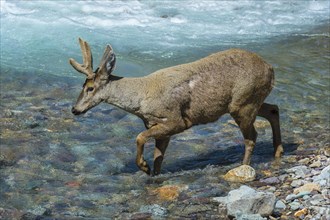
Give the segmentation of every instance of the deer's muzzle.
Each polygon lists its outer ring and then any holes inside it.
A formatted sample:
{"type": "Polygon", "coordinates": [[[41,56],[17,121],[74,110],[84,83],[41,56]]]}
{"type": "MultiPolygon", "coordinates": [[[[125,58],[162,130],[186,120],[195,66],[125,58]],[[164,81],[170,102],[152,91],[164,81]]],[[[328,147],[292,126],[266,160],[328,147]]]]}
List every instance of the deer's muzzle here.
{"type": "Polygon", "coordinates": [[[81,112],[76,109],[74,108],[76,107],[72,107],[71,111],[74,115],[78,115],[82,113],[84,112],[81,112]]]}

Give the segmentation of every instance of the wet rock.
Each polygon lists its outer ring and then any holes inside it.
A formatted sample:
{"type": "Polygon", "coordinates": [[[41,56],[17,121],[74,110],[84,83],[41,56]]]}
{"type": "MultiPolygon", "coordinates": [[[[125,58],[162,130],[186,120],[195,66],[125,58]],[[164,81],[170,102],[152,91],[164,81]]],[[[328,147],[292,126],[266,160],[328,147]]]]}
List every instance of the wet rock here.
{"type": "Polygon", "coordinates": [[[183,190],[189,188],[185,185],[167,185],[160,187],[152,191],[153,194],[156,194],[159,199],[167,201],[171,201],[175,200],[179,197],[179,193],[183,190]]]}
{"type": "MultiPolygon", "coordinates": [[[[328,207],[313,206],[310,206],[309,208],[320,215],[321,216],[329,216],[330,214],[330,207],[326,206],[328,207]]],[[[319,219],[321,218],[317,218],[315,219],[319,219]]]]}
{"type": "Polygon", "coordinates": [[[298,163],[306,165],[310,162],[310,159],[308,158],[304,158],[300,160],[299,159],[298,163]]]}
{"type": "Polygon", "coordinates": [[[299,179],[297,180],[293,180],[291,184],[289,184],[293,187],[298,187],[302,185],[303,184],[303,180],[299,179]]]}
{"type": "Polygon", "coordinates": [[[310,173],[310,171],[306,166],[302,165],[303,166],[296,166],[291,168],[287,170],[287,172],[292,173],[296,174],[295,175],[295,178],[305,178],[306,175],[310,173]]]}
{"type": "Polygon", "coordinates": [[[150,213],[135,213],[131,215],[130,219],[133,220],[151,220],[152,218],[152,214],[150,213]]]}
{"type": "Polygon", "coordinates": [[[295,189],[294,192],[294,194],[298,194],[304,192],[309,192],[309,193],[313,191],[313,190],[317,191],[321,191],[320,185],[316,183],[306,183],[306,184],[300,187],[295,189]]]}
{"type": "Polygon", "coordinates": [[[7,209],[0,207],[0,219],[20,219],[20,218],[22,215],[21,211],[20,211],[16,209],[7,209]]]}
{"type": "Polygon", "coordinates": [[[317,168],[321,166],[321,164],[322,166],[321,161],[318,160],[309,165],[310,168],[317,168]]]}
{"type": "Polygon", "coordinates": [[[263,218],[260,214],[243,214],[239,215],[235,218],[238,220],[267,220],[267,218],[263,218]]]}
{"type": "Polygon", "coordinates": [[[298,209],[299,209],[301,204],[298,202],[294,201],[294,202],[289,203],[290,209],[294,211],[298,209]]]}
{"type": "MultiPolygon", "coordinates": [[[[322,203],[325,199],[324,199],[323,195],[319,194],[316,194],[315,196],[314,194],[310,200],[310,204],[314,205],[318,205],[322,203]]],[[[327,198],[326,196],[325,198],[327,198]]]]}
{"type": "Polygon", "coordinates": [[[330,148],[326,148],[325,150],[324,148],[323,154],[328,157],[330,157],[330,148]]]}
{"type": "Polygon", "coordinates": [[[288,201],[289,201],[303,197],[310,194],[312,192],[303,191],[305,192],[300,192],[296,195],[297,194],[290,194],[286,196],[285,200],[288,201]]]}
{"type": "Polygon", "coordinates": [[[6,166],[11,166],[15,164],[15,160],[14,157],[9,158],[7,155],[2,154],[2,151],[0,154],[0,168],[6,166]]]}
{"type": "Polygon", "coordinates": [[[47,216],[51,215],[51,210],[49,208],[41,207],[43,206],[38,206],[36,207],[32,210],[27,211],[30,213],[31,213],[36,216],[47,216]]]}
{"type": "Polygon", "coordinates": [[[278,200],[275,205],[275,209],[286,209],[286,206],[284,202],[280,200],[278,200]]]}
{"type": "Polygon", "coordinates": [[[325,186],[330,184],[330,165],[329,165],[323,169],[319,175],[313,177],[313,182],[319,183],[321,186],[325,186]]]}
{"type": "Polygon", "coordinates": [[[38,217],[38,216],[28,212],[28,213],[23,214],[20,219],[21,220],[33,220],[40,219],[40,217],[38,217]]]}
{"type": "Polygon", "coordinates": [[[255,179],[256,175],[255,169],[250,166],[246,165],[242,165],[238,167],[228,171],[223,177],[226,181],[233,182],[241,182],[241,183],[253,181],[255,179]]]}
{"type": "Polygon", "coordinates": [[[262,179],[259,181],[270,185],[280,183],[281,182],[278,177],[268,177],[270,178],[262,179]]]}
{"type": "Polygon", "coordinates": [[[219,218],[225,220],[229,219],[228,216],[228,211],[226,205],[222,203],[220,203],[218,207],[219,218]]]}
{"type": "Polygon", "coordinates": [[[294,216],[298,218],[303,219],[308,212],[308,209],[306,208],[303,209],[298,211],[294,213],[294,216]]]}
{"type": "Polygon", "coordinates": [[[143,206],[140,208],[140,212],[149,213],[150,213],[154,216],[157,216],[164,217],[168,215],[168,210],[166,208],[162,207],[157,204],[152,205],[143,206]]]}
{"type": "Polygon", "coordinates": [[[241,213],[250,214],[259,214],[262,216],[269,216],[272,212],[274,208],[275,201],[275,197],[273,193],[269,193],[259,192],[247,186],[243,185],[238,189],[230,191],[226,197],[217,197],[213,200],[226,205],[228,211],[228,215],[234,217],[241,213]]]}
{"type": "Polygon", "coordinates": [[[211,211],[212,209],[211,205],[203,204],[199,205],[195,204],[187,206],[184,210],[183,213],[186,216],[190,216],[196,213],[204,213],[208,211],[211,211]]]}

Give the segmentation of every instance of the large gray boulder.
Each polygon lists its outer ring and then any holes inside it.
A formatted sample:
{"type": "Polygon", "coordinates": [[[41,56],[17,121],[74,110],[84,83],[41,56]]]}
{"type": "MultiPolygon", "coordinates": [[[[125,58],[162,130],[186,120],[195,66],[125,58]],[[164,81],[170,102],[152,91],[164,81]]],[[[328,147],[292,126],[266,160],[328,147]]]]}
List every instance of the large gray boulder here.
{"type": "Polygon", "coordinates": [[[227,209],[228,216],[237,218],[245,214],[259,214],[264,217],[272,214],[274,208],[276,196],[272,193],[266,192],[259,192],[243,184],[239,189],[233,190],[229,192],[227,196],[223,197],[217,197],[213,199],[220,203],[226,205],[227,209]]]}

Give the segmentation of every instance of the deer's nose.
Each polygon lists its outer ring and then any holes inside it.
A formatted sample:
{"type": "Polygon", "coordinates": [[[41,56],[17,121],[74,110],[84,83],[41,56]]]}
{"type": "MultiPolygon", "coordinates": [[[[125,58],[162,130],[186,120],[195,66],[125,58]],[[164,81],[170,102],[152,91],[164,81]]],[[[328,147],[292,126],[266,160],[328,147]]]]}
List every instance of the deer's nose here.
{"type": "Polygon", "coordinates": [[[74,108],[76,107],[72,107],[71,111],[74,115],[78,115],[80,113],[74,108]]]}

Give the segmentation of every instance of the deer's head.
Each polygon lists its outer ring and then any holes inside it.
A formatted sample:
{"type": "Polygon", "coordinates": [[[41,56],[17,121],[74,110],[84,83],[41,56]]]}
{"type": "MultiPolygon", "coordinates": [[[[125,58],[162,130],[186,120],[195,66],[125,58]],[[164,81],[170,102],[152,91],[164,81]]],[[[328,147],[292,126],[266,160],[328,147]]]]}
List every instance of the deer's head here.
{"type": "Polygon", "coordinates": [[[112,71],[114,70],[116,59],[115,55],[111,46],[107,45],[99,67],[93,72],[93,62],[92,55],[90,47],[87,42],[79,38],[79,41],[83,57],[83,64],[80,64],[71,58],[69,61],[72,66],[79,72],[85,74],[87,77],[82,90],[75,105],[72,108],[72,114],[78,115],[86,112],[93,107],[97,105],[104,100],[104,95],[103,88],[109,83],[111,76],[112,71]]]}

